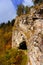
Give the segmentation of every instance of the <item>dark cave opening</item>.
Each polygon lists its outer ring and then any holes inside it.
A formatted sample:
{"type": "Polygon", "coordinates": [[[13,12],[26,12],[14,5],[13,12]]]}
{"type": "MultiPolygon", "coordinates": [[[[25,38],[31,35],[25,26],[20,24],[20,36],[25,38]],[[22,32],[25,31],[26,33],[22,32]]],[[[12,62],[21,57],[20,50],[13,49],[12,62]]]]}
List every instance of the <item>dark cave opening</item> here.
{"type": "Polygon", "coordinates": [[[39,18],[34,17],[33,20],[34,21],[38,19],[39,18]]]}
{"type": "Polygon", "coordinates": [[[26,41],[24,41],[19,44],[19,49],[26,50],[27,50],[26,41]]]}

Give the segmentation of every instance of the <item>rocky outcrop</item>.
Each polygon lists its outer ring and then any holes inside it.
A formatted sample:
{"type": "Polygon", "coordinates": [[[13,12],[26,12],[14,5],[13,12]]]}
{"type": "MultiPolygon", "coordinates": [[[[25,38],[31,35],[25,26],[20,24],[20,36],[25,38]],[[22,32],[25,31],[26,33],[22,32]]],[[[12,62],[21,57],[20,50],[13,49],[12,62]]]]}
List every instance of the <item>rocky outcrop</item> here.
{"type": "Polygon", "coordinates": [[[12,37],[12,48],[15,47],[17,47],[18,48],[21,42],[26,41],[27,48],[28,52],[28,54],[27,54],[29,59],[28,64],[29,65],[43,65],[43,62],[40,61],[43,60],[43,58],[40,57],[43,56],[42,53],[43,55],[43,11],[42,13],[43,9],[42,7],[41,9],[40,9],[37,11],[33,9],[33,12],[31,12],[32,10],[31,8],[30,14],[24,15],[19,16],[21,17],[17,17],[13,28],[12,37]]]}

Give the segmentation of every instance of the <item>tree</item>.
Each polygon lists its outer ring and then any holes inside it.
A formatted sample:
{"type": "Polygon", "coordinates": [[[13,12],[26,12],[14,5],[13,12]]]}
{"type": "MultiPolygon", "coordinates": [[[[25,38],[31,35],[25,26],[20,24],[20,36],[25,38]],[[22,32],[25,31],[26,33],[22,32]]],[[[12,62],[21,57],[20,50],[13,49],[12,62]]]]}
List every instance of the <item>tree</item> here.
{"type": "Polygon", "coordinates": [[[0,28],[5,27],[5,23],[4,22],[0,24],[0,28]]]}
{"type": "Polygon", "coordinates": [[[18,17],[19,16],[23,14],[24,12],[24,6],[22,5],[18,5],[17,12],[18,17]]]}
{"type": "Polygon", "coordinates": [[[30,10],[30,9],[27,5],[25,8],[25,14],[28,14],[30,10]]]}
{"type": "Polygon", "coordinates": [[[15,20],[14,18],[11,22],[12,27],[13,26],[15,22],[15,20]]]}
{"type": "Polygon", "coordinates": [[[7,25],[9,26],[11,24],[9,20],[8,21],[7,25]]]}
{"type": "Polygon", "coordinates": [[[38,4],[43,2],[43,0],[32,0],[34,3],[34,5],[38,4]]]}

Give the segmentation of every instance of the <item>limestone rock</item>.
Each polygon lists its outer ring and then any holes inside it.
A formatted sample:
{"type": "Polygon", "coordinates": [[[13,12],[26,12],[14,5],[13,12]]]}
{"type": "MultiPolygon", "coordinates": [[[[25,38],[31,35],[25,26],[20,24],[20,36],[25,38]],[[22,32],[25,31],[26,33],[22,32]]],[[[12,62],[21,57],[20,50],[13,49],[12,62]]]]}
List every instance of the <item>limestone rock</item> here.
{"type": "MultiPolygon", "coordinates": [[[[30,62],[28,62],[28,65],[43,65],[43,61],[41,61],[42,55],[43,53],[42,52],[43,48],[43,44],[42,40],[43,40],[42,36],[43,32],[43,16],[40,16],[43,14],[41,14],[37,11],[35,11],[37,10],[33,11],[34,9],[31,9],[31,13],[30,15],[24,15],[17,18],[16,19],[13,29],[12,36],[12,48],[17,47],[18,48],[20,43],[24,41],[26,41],[27,48],[28,52],[28,56],[30,60],[30,62]],[[34,12],[32,14],[32,11],[34,12]],[[34,16],[33,14],[34,13],[34,16]]],[[[41,10],[42,12],[42,9],[41,10]]]]}

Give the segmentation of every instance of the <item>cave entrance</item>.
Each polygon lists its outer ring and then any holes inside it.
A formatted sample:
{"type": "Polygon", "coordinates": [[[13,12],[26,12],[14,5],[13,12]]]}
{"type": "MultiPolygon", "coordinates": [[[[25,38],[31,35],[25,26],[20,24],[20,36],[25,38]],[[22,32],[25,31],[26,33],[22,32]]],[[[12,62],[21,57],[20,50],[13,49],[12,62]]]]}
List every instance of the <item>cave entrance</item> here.
{"type": "Polygon", "coordinates": [[[27,48],[26,41],[24,41],[19,44],[19,49],[26,50],[27,50],[27,48]]]}

